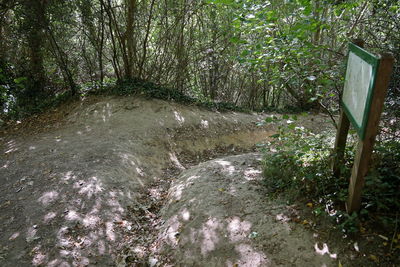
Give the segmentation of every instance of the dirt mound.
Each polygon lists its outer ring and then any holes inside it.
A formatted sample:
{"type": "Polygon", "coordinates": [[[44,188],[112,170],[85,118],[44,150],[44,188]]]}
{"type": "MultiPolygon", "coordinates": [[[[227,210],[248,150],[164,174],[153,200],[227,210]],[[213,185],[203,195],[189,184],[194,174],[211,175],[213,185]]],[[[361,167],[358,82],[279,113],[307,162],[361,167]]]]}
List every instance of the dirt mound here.
{"type": "Polygon", "coordinates": [[[273,132],[272,128],[256,126],[256,122],[264,118],[260,115],[229,112],[222,113],[156,100],[148,100],[130,97],[108,97],[86,102],[82,105],[76,104],[57,128],[50,127],[35,134],[28,132],[19,135],[6,135],[1,137],[0,175],[2,183],[0,190],[0,266],[29,266],[33,265],[62,266],[76,265],[81,266],[96,264],[103,266],[112,265],[116,257],[126,245],[144,250],[151,236],[149,231],[156,219],[156,209],[169,185],[169,180],[164,177],[171,169],[183,170],[189,165],[216,155],[210,152],[220,150],[224,154],[251,150],[256,142],[263,140],[273,132]]]}
{"type": "Polygon", "coordinates": [[[265,188],[260,183],[262,179],[260,163],[262,155],[253,153],[216,159],[199,165],[182,173],[169,189],[168,198],[168,203],[161,211],[162,217],[166,222],[162,228],[156,245],[158,249],[155,253],[162,265],[167,264],[186,266],[337,266],[337,255],[332,252],[306,229],[289,223],[293,210],[280,200],[268,201],[265,188]]]}

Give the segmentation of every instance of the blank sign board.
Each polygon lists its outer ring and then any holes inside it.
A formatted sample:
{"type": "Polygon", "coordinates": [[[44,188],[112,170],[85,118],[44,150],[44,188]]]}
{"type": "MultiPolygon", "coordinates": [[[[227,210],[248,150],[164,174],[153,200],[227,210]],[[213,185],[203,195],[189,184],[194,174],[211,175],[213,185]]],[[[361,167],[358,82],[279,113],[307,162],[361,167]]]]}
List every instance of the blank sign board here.
{"type": "Polygon", "coordinates": [[[361,139],[364,139],[365,128],[367,123],[371,100],[372,100],[376,73],[379,63],[379,58],[378,58],[361,48],[353,44],[350,43],[344,89],[342,99],[342,106],[361,139]]]}

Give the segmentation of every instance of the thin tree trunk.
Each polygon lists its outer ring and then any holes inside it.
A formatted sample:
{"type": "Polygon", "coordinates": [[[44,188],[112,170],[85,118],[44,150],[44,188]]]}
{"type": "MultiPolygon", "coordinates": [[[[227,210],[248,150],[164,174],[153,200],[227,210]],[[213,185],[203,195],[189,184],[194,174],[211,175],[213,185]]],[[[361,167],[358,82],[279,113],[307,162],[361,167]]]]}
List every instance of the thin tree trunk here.
{"type": "Polygon", "coordinates": [[[104,80],[104,75],[103,56],[104,43],[105,33],[105,28],[104,11],[104,7],[101,3],[100,8],[100,40],[98,52],[99,67],[100,73],[100,85],[102,88],[104,80]]]}
{"type": "Polygon", "coordinates": [[[320,2],[321,1],[317,0],[315,1],[314,16],[314,17],[317,22],[317,29],[315,30],[314,37],[314,45],[319,45],[321,32],[321,25],[320,10],[320,2]]]}
{"type": "Polygon", "coordinates": [[[136,7],[137,3],[136,0],[127,0],[126,2],[127,8],[126,29],[125,38],[127,50],[127,57],[125,69],[125,74],[126,78],[133,78],[134,75],[133,70],[133,58],[136,53],[134,37],[134,26],[136,7]]]}
{"type": "Polygon", "coordinates": [[[144,65],[146,59],[147,53],[147,47],[148,39],[150,34],[150,30],[153,14],[153,10],[155,2],[155,0],[152,0],[150,6],[149,16],[147,21],[146,34],[143,43],[143,52],[142,57],[139,68],[139,77],[142,78],[144,65]]]}
{"type": "Polygon", "coordinates": [[[109,31],[112,47],[112,63],[114,70],[116,76],[118,80],[121,80],[121,69],[118,58],[117,50],[117,46],[115,38],[112,24],[113,24],[112,20],[113,22],[111,11],[111,5],[109,0],[106,7],[104,0],[100,0],[100,2],[104,9],[108,17],[108,25],[109,31]]]}
{"type": "Polygon", "coordinates": [[[181,12],[177,14],[177,24],[179,25],[178,40],[178,41],[176,45],[176,55],[177,59],[176,74],[176,88],[181,92],[185,91],[184,90],[185,71],[186,67],[185,52],[185,37],[184,33],[186,24],[186,0],[183,0],[183,6],[181,12]]]}
{"type": "Polygon", "coordinates": [[[71,92],[72,95],[76,95],[78,92],[76,84],[74,81],[73,76],[70,70],[68,62],[68,55],[62,51],[62,50],[58,44],[54,35],[49,25],[47,25],[46,30],[50,38],[50,43],[53,48],[55,56],[58,61],[64,77],[65,82],[69,85],[71,92]]]}

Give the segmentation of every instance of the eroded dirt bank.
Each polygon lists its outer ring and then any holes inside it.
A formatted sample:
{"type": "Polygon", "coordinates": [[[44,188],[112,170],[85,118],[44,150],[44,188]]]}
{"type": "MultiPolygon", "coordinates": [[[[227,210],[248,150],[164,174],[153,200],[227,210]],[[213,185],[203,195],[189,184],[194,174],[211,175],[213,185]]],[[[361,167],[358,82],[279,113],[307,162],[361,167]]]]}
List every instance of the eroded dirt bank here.
{"type": "Polygon", "coordinates": [[[252,153],[216,159],[199,165],[182,173],[177,180],[173,182],[168,194],[168,202],[161,212],[165,224],[161,228],[154,253],[162,264],[186,266],[338,266],[338,255],[334,248],[327,247],[327,240],[322,240],[303,227],[296,226],[290,222],[296,211],[286,204],[284,200],[268,200],[267,191],[262,185],[261,165],[262,155],[257,153],[252,153]]]}
{"type": "MultiPolygon", "coordinates": [[[[0,266],[84,266],[89,265],[112,266],[125,247],[146,251],[144,244],[150,242],[151,236],[148,232],[153,220],[157,221],[156,208],[151,205],[164,197],[169,185],[168,178],[173,179],[176,173],[202,157],[207,158],[207,153],[221,149],[222,154],[251,150],[255,143],[264,140],[275,130],[270,127],[256,127],[256,122],[264,118],[259,114],[219,113],[162,101],[109,97],[94,101],[90,104],[77,105],[73,111],[69,111],[62,126],[36,134],[26,133],[12,136],[2,135],[0,166],[0,266]]],[[[130,258],[132,264],[138,259],[130,258]]]]}

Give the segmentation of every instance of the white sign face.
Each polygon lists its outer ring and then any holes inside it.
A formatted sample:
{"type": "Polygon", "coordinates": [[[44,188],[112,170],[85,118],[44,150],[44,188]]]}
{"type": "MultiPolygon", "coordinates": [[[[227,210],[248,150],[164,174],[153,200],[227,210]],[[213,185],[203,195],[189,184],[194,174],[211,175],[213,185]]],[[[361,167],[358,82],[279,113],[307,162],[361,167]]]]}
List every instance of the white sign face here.
{"type": "Polygon", "coordinates": [[[343,103],[351,114],[356,124],[361,128],[363,124],[363,120],[367,105],[368,95],[373,78],[373,67],[357,55],[351,51],[350,51],[349,55],[346,75],[343,95],[342,100],[343,103]]]}

